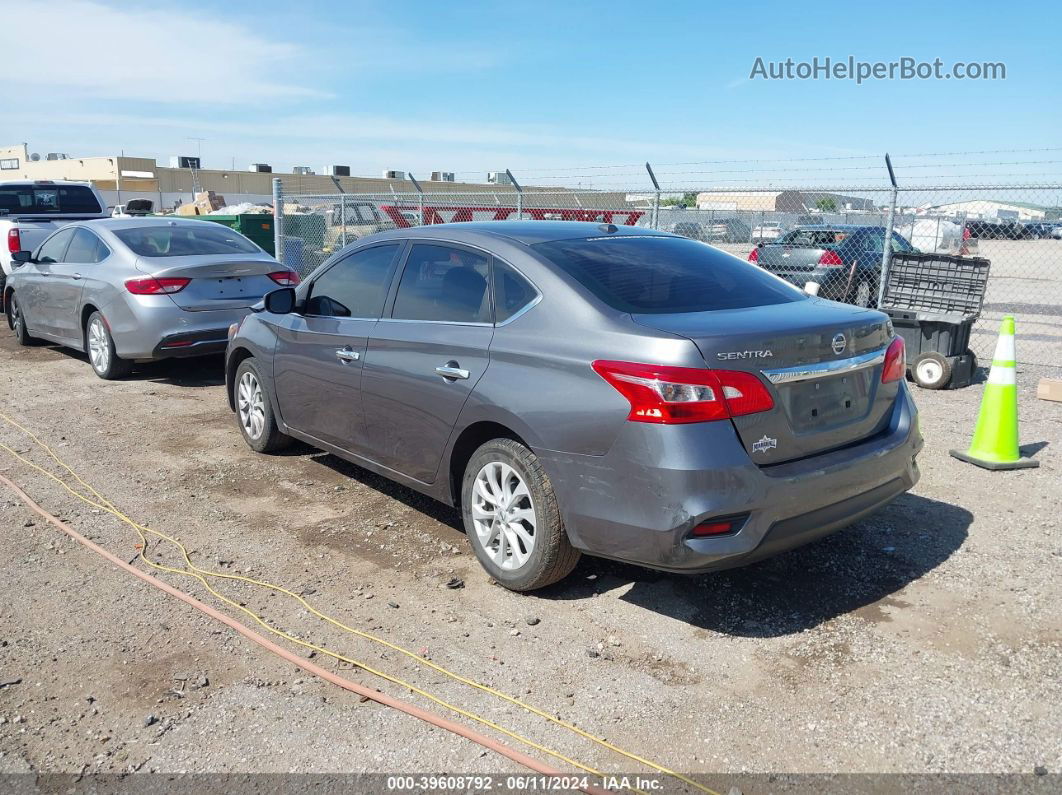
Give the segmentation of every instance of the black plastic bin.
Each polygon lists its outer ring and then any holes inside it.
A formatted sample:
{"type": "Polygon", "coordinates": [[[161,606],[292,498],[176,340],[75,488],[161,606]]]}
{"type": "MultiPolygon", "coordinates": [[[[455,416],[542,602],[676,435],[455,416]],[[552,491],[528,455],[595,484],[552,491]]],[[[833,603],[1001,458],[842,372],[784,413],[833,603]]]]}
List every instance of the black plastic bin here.
{"type": "Polygon", "coordinates": [[[880,307],[892,320],[897,333],[904,338],[907,350],[908,372],[917,384],[928,389],[957,388],[970,385],[977,367],[976,357],[969,348],[971,329],[982,309],[990,265],[988,259],[938,254],[894,254],[891,262],[880,307]]]}

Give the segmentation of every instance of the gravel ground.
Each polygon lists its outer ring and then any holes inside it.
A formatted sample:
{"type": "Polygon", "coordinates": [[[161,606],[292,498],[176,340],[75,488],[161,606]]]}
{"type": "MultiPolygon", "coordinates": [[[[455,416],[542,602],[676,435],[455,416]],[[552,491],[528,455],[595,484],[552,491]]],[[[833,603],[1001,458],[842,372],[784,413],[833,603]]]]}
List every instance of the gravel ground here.
{"type": "MultiPolygon", "coordinates": [[[[153,364],[121,383],[97,380],[81,356],[48,347],[18,348],[7,333],[0,335],[2,410],[44,436],[68,463],[136,520],[181,538],[201,566],[268,579],[305,595],[317,608],[553,713],[638,754],[727,790],[741,773],[1056,773],[1062,766],[1062,627],[1061,614],[1062,405],[1034,400],[1039,371],[1021,371],[1022,439],[1037,448],[1040,469],[994,474],[952,460],[946,450],[968,441],[981,389],[917,394],[926,441],[920,485],[873,517],[828,539],[747,569],[688,579],[586,558],[567,581],[535,595],[516,596],[490,584],[467,547],[456,512],[328,455],[300,446],[280,456],[258,456],[246,449],[225,402],[218,360],[153,364]]],[[[10,492],[0,493],[0,773],[253,772],[521,772],[513,764],[468,742],[313,679],[175,600],[115,569],[34,516],[10,492]]],[[[235,583],[218,587],[289,631],[394,674],[603,772],[650,770],[373,643],[342,633],[279,596],[235,583]]],[[[48,509],[127,560],[136,557],[136,534],[0,450],[0,469],[48,509]]],[[[344,671],[352,679],[441,711],[408,691],[357,669],[344,671]]],[[[48,462],[25,437],[0,422],[0,440],[44,466],[48,462]]],[[[210,602],[195,581],[164,574],[167,580],[210,602]]],[[[158,560],[176,563],[173,553],[159,548],[158,560]]]]}

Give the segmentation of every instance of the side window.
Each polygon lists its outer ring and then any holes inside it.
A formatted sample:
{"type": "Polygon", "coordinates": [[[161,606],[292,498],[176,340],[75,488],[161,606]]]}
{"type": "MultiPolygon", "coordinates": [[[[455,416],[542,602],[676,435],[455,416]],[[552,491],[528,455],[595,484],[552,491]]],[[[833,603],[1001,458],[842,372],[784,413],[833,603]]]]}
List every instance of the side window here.
{"type": "Polygon", "coordinates": [[[520,274],[505,263],[495,259],[493,272],[495,299],[495,315],[496,323],[502,323],[522,310],[538,296],[534,287],[520,274]]]}
{"type": "Polygon", "coordinates": [[[306,311],[307,315],[362,318],[375,318],[379,317],[385,298],[393,261],[399,245],[390,244],[373,247],[359,251],[338,262],[315,280],[311,286],[306,311]]]}
{"type": "Polygon", "coordinates": [[[96,263],[100,261],[109,253],[106,248],[95,234],[82,227],[75,231],[74,236],[66,253],[65,260],[74,263],[96,263]],[[102,256],[100,249],[103,249],[102,256]]]}
{"type": "Polygon", "coordinates": [[[443,245],[415,244],[410,251],[398,290],[392,314],[393,318],[414,320],[491,323],[490,294],[488,288],[489,256],[443,245]]]}
{"type": "Polygon", "coordinates": [[[64,253],[74,234],[74,229],[65,229],[58,232],[44,242],[38,252],[37,260],[42,263],[47,263],[62,262],[64,257],[64,253]]]}

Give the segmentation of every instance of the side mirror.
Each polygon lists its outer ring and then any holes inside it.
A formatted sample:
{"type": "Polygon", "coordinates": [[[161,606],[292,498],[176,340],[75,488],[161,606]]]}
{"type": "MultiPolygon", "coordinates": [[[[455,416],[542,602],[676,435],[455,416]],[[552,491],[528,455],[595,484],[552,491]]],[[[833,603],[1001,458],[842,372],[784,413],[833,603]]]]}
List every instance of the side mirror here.
{"type": "Polygon", "coordinates": [[[275,314],[288,314],[294,311],[296,303],[296,297],[294,288],[287,287],[275,290],[266,294],[264,298],[264,306],[266,311],[275,314]]]}
{"type": "Polygon", "coordinates": [[[11,261],[20,265],[32,261],[32,252],[20,250],[21,251],[11,252],[11,261]]]}

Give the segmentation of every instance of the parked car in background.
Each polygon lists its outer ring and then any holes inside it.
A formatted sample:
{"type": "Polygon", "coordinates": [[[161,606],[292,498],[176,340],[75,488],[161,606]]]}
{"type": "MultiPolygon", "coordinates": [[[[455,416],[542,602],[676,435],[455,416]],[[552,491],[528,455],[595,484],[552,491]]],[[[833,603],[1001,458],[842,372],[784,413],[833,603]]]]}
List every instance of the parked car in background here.
{"type": "Polygon", "coordinates": [[[748,224],[738,218],[727,218],[721,219],[717,218],[704,225],[704,238],[707,243],[742,243],[751,241],[751,230],[748,224]]]}
{"type": "MultiPolygon", "coordinates": [[[[819,295],[863,307],[876,306],[885,236],[885,227],[846,225],[811,225],[797,227],[771,243],[761,243],[748,254],[749,261],[799,287],[811,282],[819,284],[819,295]]],[[[901,234],[891,232],[892,252],[912,252],[916,250],[901,234]]]]}
{"type": "Polygon", "coordinates": [[[718,249],[656,230],[578,222],[516,221],[436,225],[383,232],[338,252],[295,289],[275,290],[233,330],[226,355],[226,384],[239,431],[252,449],[269,453],[297,438],[459,508],[470,543],[483,568],[500,584],[518,592],[543,587],[568,575],[582,552],[687,573],[744,565],[831,533],[878,508],[916,483],[921,443],[915,409],[906,385],[903,341],[883,314],[814,298],[718,249]]]}
{"type": "Polygon", "coordinates": [[[1062,223],[1055,223],[1052,227],[1050,234],[1052,239],[1062,239],[1062,223]]]}
{"type": "Polygon", "coordinates": [[[28,345],[38,338],[86,352],[93,369],[100,378],[111,379],[128,373],[136,361],[219,353],[226,347],[228,326],[243,317],[270,289],[299,283],[297,273],[283,266],[242,235],[224,226],[190,219],[138,218],[98,220],[68,224],[49,236],[32,253],[21,249],[13,255],[16,264],[5,288],[6,317],[20,344],[28,345]]]}
{"type": "Polygon", "coordinates": [[[21,250],[32,250],[58,228],[72,221],[107,217],[106,204],[99,191],[87,183],[60,181],[0,181],[0,234],[6,243],[0,248],[0,302],[4,294],[4,283],[12,271],[12,255],[21,250]]]}
{"type": "Polygon", "coordinates": [[[1016,221],[1002,220],[998,221],[971,219],[967,219],[966,226],[972,238],[977,239],[1020,240],[1032,238],[1032,233],[1025,225],[1016,221]]]}
{"type": "Polygon", "coordinates": [[[781,225],[777,223],[764,223],[752,228],[751,232],[752,242],[764,242],[777,240],[783,234],[783,230],[781,225]]]}

